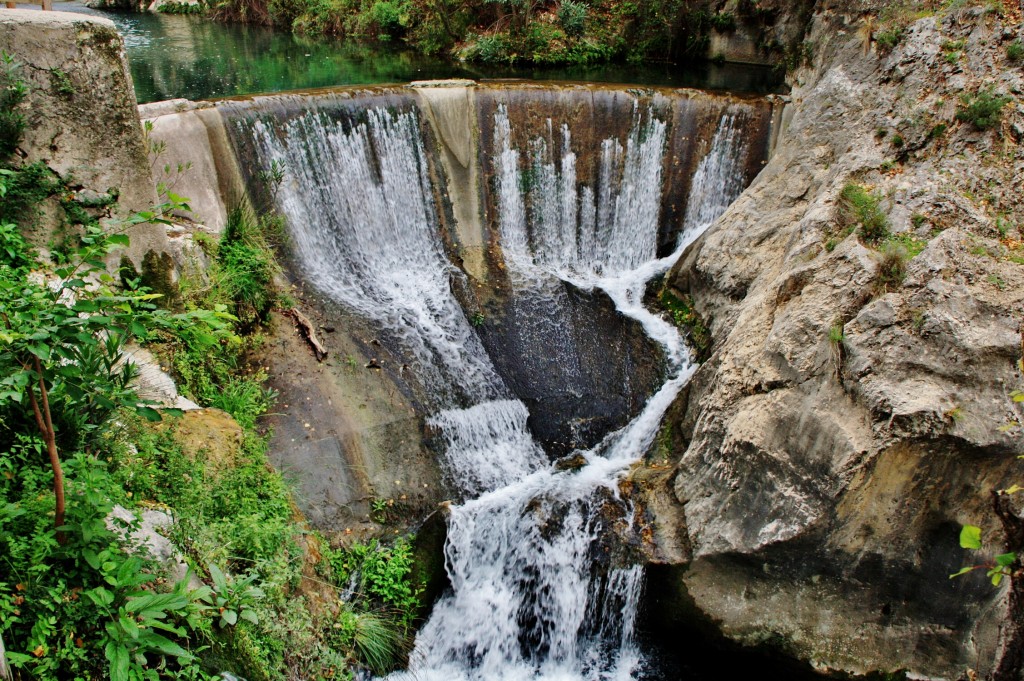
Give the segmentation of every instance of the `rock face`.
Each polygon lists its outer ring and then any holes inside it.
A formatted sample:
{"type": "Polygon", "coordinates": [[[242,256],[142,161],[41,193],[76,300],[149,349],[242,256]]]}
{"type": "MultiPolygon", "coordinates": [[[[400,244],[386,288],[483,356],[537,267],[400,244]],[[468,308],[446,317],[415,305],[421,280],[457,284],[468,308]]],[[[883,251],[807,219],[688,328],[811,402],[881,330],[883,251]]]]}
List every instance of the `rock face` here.
{"type": "Polygon", "coordinates": [[[904,669],[921,678],[958,678],[990,671],[999,654],[999,625],[1007,619],[1005,595],[976,573],[950,581],[947,575],[1005,551],[989,494],[1020,480],[1020,427],[1003,427],[1022,418],[1009,393],[1024,386],[1019,369],[1024,291],[1021,131],[1024,127],[1021,71],[1007,63],[1005,45],[1017,35],[995,15],[967,9],[917,20],[890,53],[870,40],[872,19],[822,2],[811,27],[816,63],[796,73],[787,125],[772,159],[753,184],[676,267],[673,284],[691,295],[716,340],[712,357],[700,368],[667,428],[679,434],[674,472],[637,471],[654,513],[655,560],[680,565],[661,585],[692,605],[690,612],[713,621],[726,636],[745,643],[769,643],[820,668],[856,673],[904,669]],[[851,181],[875,193],[895,238],[873,245],[844,229],[840,194],[851,181]],[[954,118],[962,95],[990,85],[1011,97],[1001,124],[986,132],[954,118]],[[966,522],[983,526],[986,551],[973,553],[958,548],[958,528],[966,522]],[[924,246],[892,281],[882,250],[924,246]]]}
{"type": "MultiPolygon", "coordinates": [[[[137,114],[133,86],[124,56],[123,41],[110,20],[62,12],[27,10],[5,10],[0,16],[0,49],[20,61],[22,74],[30,89],[24,108],[27,124],[22,145],[27,163],[41,161],[70,184],[82,196],[116,195],[119,212],[149,209],[157,202],[137,114]]],[[[147,250],[164,251],[165,239],[163,227],[141,225],[132,229],[130,256],[138,264],[147,250]]]]}

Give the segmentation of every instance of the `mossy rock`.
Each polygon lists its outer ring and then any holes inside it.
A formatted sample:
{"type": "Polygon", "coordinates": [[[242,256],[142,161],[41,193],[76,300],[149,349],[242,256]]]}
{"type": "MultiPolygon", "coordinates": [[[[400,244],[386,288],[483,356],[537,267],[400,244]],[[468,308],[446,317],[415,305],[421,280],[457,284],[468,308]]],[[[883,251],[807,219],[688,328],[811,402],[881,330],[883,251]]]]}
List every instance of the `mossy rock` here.
{"type": "Polygon", "coordinates": [[[180,417],[166,420],[166,427],[170,428],[174,440],[180,447],[183,453],[193,459],[204,461],[213,471],[221,471],[234,467],[243,444],[244,431],[231,415],[219,409],[206,408],[186,411],[180,417]]]}

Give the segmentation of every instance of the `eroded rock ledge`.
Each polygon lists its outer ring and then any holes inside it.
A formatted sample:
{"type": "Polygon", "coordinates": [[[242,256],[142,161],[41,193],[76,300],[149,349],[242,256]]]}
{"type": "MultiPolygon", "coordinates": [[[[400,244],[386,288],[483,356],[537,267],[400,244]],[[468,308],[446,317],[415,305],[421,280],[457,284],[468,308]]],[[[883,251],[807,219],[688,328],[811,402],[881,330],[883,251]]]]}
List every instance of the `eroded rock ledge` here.
{"type": "Polygon", "coordinates": [[[837,3],[820,3],[808,37],[817,59],[796,73],[787,126],[772,160],[748,190],[675,268],[673,286],[692,296],[716,343],[667,425],[661,452],[635,474],[654,520],[653,560],[680,566],[651,592],[673,589],[693,607],[674,616],[708,618],[728,637],[748,644],[769,643],[820,668],[858,674],[902,670],[924,678],[960,678],[990,672],[1002,653],[1000,626],[1009,620],[1005,594],[977,574],[951,581],[947,575],[1005,550],[989,494],[1022,479],[1020,428],[1002,428],[1019,418],[1009,394],[1024,385],[1019,369],[1024,285],[1021,244],[1024,113],[1021,70],[1008,61],[1005,47],[1020,36],[1020,16],[969,9],[917,20],[890,52],[871,40],[873,16],[837,3]],[[879,283],[883,253],[843,230],[838,218],[840,193],[852,181],[875,193],[899,242],[923,241],[924,250],[907,262],[905,279],[883,290],[879,283]],[[955,118],[961,95],[991,86],[1012,98],[998,127],[985,131],[955,118]],[[958,548],[958,530],[963,523],[981,524],[988,552],[981,556],[958,548]]]}

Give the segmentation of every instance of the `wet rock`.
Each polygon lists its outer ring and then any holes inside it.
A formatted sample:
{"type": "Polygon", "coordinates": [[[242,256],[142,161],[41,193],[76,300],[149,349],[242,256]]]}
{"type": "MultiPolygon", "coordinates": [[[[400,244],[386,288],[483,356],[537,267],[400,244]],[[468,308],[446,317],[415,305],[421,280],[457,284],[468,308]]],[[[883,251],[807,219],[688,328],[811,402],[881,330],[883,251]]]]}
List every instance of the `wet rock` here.
{"type": "Polygon", "coordinates": [[[588,462],[586,458],[583,454],[576,454],[561,458],[554,463],[554,468],[559,471],[575,471],[580,469],[587,465],[588,462]]]}

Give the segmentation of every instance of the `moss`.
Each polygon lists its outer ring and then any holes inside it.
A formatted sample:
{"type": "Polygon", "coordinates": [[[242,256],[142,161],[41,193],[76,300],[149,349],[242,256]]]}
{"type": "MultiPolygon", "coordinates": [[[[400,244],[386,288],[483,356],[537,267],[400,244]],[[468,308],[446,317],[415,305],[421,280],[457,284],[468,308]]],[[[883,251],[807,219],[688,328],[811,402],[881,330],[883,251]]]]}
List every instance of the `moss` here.
{"type": "Polygon", "coordinates": [[[680,328],[684,330],[687,342],[694,351],[698,362],[703,362],[710,356],[712,345],[712,338],[704,320],[695,309],[692,297],[688,295],[677,296],[667,288],[660,292],[659,299],[663,307],[669,312],[674,323],[680,328]]]}
{"type": "Polygon", "coordinates": [[[433,513],[418,530],[412,542],[413,550],[413,563],[410,575],[410,580],[415,590],[421,593],[419,611],[415,614],[420,618],[426,618],[433,603],[442,593],[448,585],[448,577],[445,569],[444,548],[447,536],[447,526],[442,516],[438,513],[433,513]]]}

